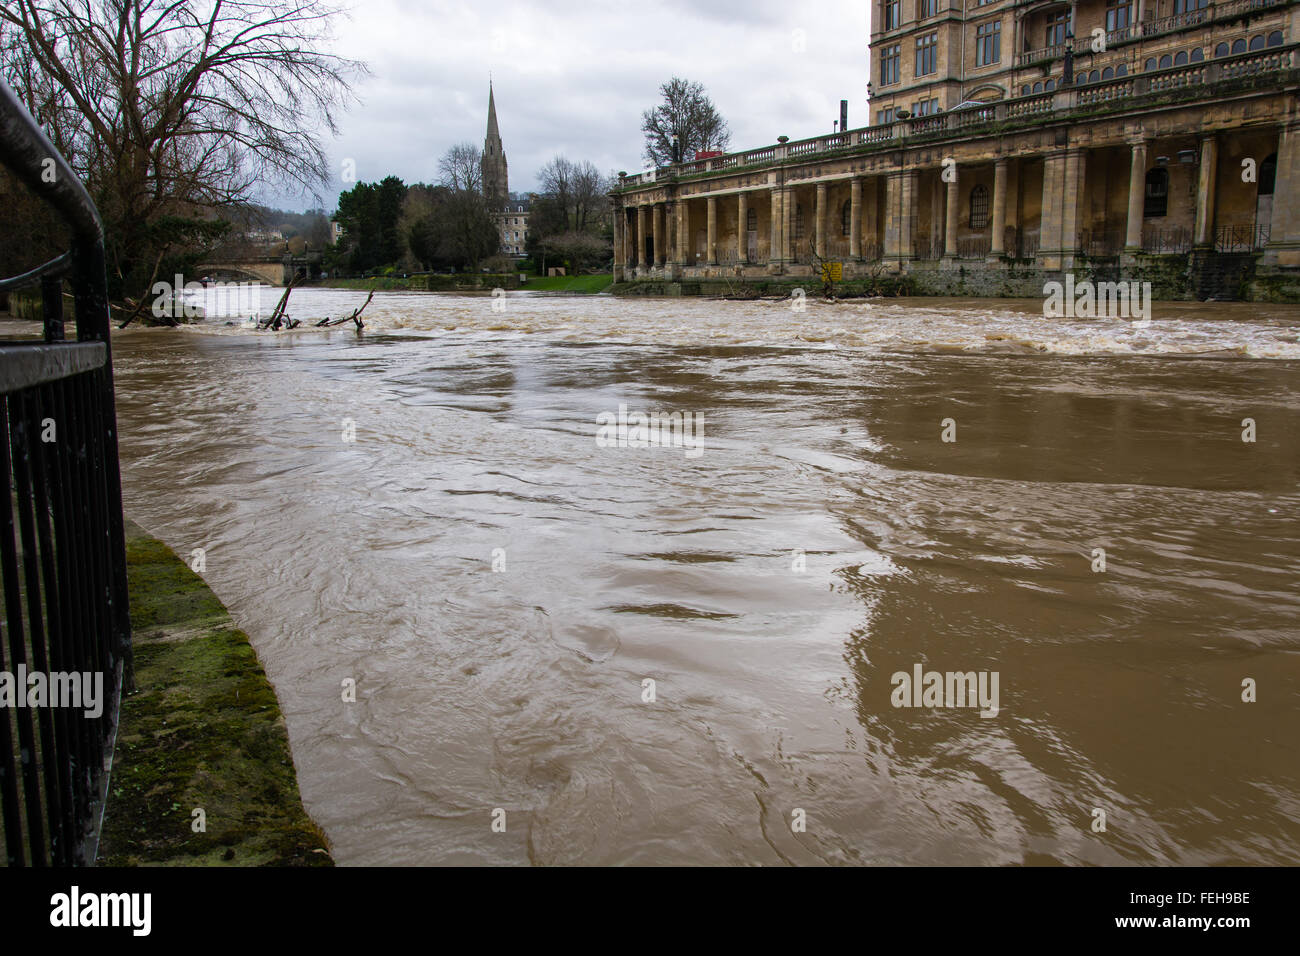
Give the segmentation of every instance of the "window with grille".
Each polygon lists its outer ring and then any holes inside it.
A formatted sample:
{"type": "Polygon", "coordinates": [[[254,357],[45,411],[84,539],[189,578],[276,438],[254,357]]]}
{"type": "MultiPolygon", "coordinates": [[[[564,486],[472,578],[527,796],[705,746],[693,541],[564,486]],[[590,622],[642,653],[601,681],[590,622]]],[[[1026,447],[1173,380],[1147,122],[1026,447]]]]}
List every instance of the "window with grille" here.
{"type": "Polygon", "coordinates": [[[998,63],[1000,59],[1000,20],[978,25],[976,32],[976,66],[983,66],[998,63]]]}
{"type": "Polygon", "coordinates": [[[794,212],[793,239],[799,240],[804,238],[804,213],[802,205],[796,205],[794,212]]]}
{"type": "Polygon", "coordinates": [[[915,75],[919,77],[934,73],[937,68],[937,33],[930,33],[916,38],[916,66],[915,75]]]}
{"type": "Polygon", "coordinates": [[[989,213],[989,195],[987,187],[982,184],[977,184],[971,191],[970,198],[969,225],[971,229],[982,229],[987,226],[989,213]]]}
{"type": "Polygon", "coordinates": [[[897,28],[901,22],[901,0],[884,0],[883,5],[883,29],[890,30],[897,28]]]}
{"type": "Polygon", "coordinates": [[[747,209],[746,226],[747,231],[754,232],[758,230],[757,217],[757,212],[753,209],[747,209]]]}
{"type": "Polygon", "coordinates": [[[1049,15],[1047,22],[1045,40],[1045,46],[1051,47],[1064,44],[1070,21],[1069,11],[1065,10],[1049,15]]]}
{"type": "Polygon", "coordinates": [[[841,234],[844,238],[850,236],[851,230],[852,206],[851,201],[847,200],[843,203],[841,210],[841,234]]]}
{"type": "Polygon", "coordinates": [[[881,52],[881,85],[889,85],[899,82],[899,67],[901,51],[901,45],[895,44],[884,48],[881,52]]]}
{"type": "Polygon", "coordinates": [[[1132,0],[1107,0],[1107,5],[1105,21],[1107,31],[1111,31],[1123,29],[1129,26],[1131,22],[1132,6],[1132,0]]]}

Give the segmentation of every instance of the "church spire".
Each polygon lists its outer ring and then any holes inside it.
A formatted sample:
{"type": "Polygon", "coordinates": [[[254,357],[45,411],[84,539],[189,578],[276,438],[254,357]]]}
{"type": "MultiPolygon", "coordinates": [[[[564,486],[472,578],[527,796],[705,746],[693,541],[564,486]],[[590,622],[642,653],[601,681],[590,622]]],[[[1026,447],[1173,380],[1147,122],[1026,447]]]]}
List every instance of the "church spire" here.
{"type": "Polygon", "coordinates": [[[494,97],[493,87],[490,80],[487,131],[487,140],[500,142],[500,139],[494,97]]]}
{"type": "Polygon", "coordinates": [[[499,131],[495,103],[493,86],[490,79],[487,128],[482,156],[481,173],[483,194],[491,210],[499,210],[504,208],[509,198],[507,161],[499,131]]]}

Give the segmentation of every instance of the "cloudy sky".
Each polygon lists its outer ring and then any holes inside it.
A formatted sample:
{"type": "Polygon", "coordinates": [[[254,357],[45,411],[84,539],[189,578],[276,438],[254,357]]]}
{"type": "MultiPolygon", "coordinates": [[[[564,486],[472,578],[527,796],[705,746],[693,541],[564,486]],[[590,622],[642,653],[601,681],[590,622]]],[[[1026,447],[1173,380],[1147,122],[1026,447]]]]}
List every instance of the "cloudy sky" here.
{"type": "MultiPolygon", "coordinates": [[[[831,131],[842,98],[849,100],[850,128],[866,125],[868,2],[822,0],[645,0],[625,3],[612,0],[354,0],[351,17],[336,24],[333,51],[369,64],[370,75],[355,86],[361,101],[342,116],[340,137],[327,144],[340,177],[345,159],[355,161],[357,179],[372,182],[392,173],[409,182],[436,180],[436,160],[450,145],[467,140],[481,147],[485,133],[488,84],[491,73],[513,192],[535,189],[538,167],[557,154],[592,162],[603,171],[638,171],[642,166],[641,112],[657,103],[659,85],[675,75],[702,82],[732,130],[733,150],[768,145],[783,133],[796,139],[831,131]]],[[[305,209],[315,201],[288,191],[265,197],[283,208],[305,209]]],[[[331,210],[344,183],[340,178],[323,198],[331,210]]]]}

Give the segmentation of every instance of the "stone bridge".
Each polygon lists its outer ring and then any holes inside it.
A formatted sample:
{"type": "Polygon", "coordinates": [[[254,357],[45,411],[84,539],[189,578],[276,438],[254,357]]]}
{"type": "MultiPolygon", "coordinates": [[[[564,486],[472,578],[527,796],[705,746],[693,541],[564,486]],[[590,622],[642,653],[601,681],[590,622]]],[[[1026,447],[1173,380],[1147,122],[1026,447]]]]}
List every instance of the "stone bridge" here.
{"type": "Polygon", "coordinates": [[[282,287],[300,272],[312,277],[320,273],[320,254],[311,254],[302,256],[287,256],[246,257],[239,259],[215,259],[206,261],[195,267],[193,274],[219,281],[259,281],[271,286],[282,287]]]}

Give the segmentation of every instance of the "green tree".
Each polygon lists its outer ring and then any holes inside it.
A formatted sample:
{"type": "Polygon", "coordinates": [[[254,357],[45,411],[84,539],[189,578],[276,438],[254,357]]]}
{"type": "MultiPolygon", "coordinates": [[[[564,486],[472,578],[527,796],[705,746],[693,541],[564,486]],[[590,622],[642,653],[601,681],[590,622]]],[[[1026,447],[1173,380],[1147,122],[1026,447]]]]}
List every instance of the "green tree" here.
{"type": "Polygon", "coordinates": [[[348,268],[355,272],[365,272],[398,263],[406,251],[406,244],[399,225],[407,189],[403,181],[393,175],[377,183],[372,184],[362,182],[340,195],[337,219],[345,231],[345,241],[348,247],[348,268]]]}

